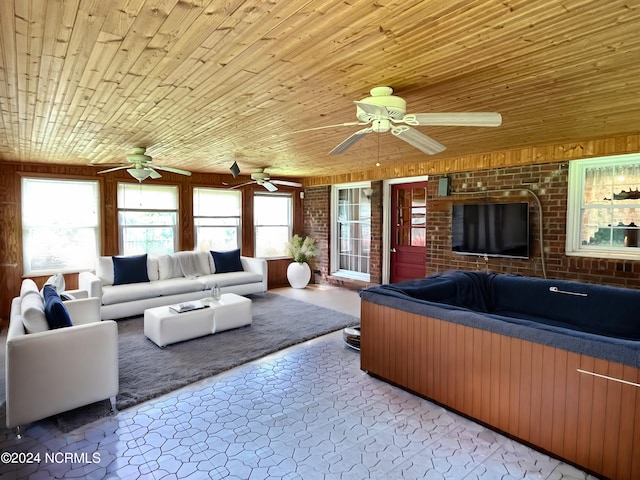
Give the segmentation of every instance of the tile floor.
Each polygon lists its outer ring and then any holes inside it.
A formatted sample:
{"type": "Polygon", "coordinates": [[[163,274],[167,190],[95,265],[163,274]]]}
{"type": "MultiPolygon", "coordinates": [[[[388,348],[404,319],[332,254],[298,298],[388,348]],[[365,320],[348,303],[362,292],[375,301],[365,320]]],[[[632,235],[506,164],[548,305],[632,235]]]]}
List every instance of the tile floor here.
{"type": "MultiPolygon", "coordinates": [[[[431,403],[371,377],[359,370],[359,353],[345,346],[339,331],[253,362],[85,426],[71,433],[63,434],[45,421],[31,425],[20,442],[5,430],[0,435],[0,452],[40,456],[39,462],[16,464],[0,463],[0,479],[86,478],[91,479],[355,479],[582,479],[593,478],[579,470],[515,442],[431,403]]],[[[277,293],[324,304],[348,313],[358,313],[358,298],[351,292],[309,286],[304,292],[280,288],[277,293]]]]}

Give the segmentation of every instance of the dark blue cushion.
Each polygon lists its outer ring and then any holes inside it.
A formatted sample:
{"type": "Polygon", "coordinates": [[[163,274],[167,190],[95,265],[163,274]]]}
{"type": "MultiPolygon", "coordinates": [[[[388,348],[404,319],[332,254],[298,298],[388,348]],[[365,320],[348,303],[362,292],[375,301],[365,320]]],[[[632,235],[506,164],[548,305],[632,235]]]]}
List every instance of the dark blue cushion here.
{"type": "Polygon", "coordinates": [[[114,270],[114,285],[127,284],[134,283],[149,282],[149,279],[147,271],[147,254],[133,256],[119,257],[116,256],[112,257],[114,270]]]}
{"type": "Polygon", "coordinates": [[[240,257],[240,249],[220,252],[215,251],[211,251],[215,266],[215,273],[223,273],[243,271],[243,269],[240,257]]]}
{"type": "Polygon", "coordinates": [[[43,294],[45,302],[45,316],[50,329],[54,329],[73,326],[68,312],[57,292],[53,286],[49,285],[45,285],[43,289],[43,294]]]}

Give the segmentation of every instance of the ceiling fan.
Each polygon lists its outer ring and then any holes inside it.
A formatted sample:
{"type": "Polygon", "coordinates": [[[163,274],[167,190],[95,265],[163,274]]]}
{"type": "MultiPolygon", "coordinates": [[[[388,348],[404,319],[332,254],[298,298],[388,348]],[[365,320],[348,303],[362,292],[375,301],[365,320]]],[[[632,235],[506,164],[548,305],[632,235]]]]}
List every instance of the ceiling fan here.
{"type": "Polygon", "coordinates": [[[367,134],[372,132],[383,133],[390,131],[395,136],[427,154],[433,155],[444,151],[446,147],[430,137],[411,127],[420,126],[467,126],[490,127],[501,126],[502,118],[499,113],[491,112],[462,112],[406,114],[406,101],[402,98],[394,95],[391,87],[381,86],[370,89],[371,96],[355,102],[356,106],[356,116],[360,121],[300,130],[302,132],[342,126],[365,125],[368,126],[354,133],[329,152],[330,155],[342,153],[359,141],[367,134]]]}
{"type": "Polygon", "coordinates": [[[251,174],[251,181],[229,187],[232,189],[239,188],[254,183],[258,185],[262,186],[270,192],[274,192],[278,190],[277,184],[278,185],[296,187],[300,187],[303,185],[301,183],[289,181],[271,179],[269,174],[265,172],[266,168],[258,168],[255,172],[251,174]]]}
{"type": "Polygon", "coordinates": [[[152,164],[152,157],[145,154],[146,149],[143,147],[135,147],[132,154],[127,155],[128,165],[124,165],[97,172],[99,174],[109,173],[119,170],[126,169],[130,175],[140,182],[148,178],[156,179],[161,177],[157,170],[165,171],[182,175],[190,176],[191,172],[185,170],[169,167],[165,167],[152,164]]]}

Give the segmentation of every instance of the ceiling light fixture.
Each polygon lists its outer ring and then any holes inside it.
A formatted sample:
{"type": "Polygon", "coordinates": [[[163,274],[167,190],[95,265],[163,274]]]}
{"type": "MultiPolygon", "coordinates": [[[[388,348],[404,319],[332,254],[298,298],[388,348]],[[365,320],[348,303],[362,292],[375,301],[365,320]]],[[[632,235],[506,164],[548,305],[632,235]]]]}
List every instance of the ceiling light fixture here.
{"type": "Polygon", "coordinates": [[[151,175],[151,171],[147,169],[141,168],[131,168],[127,169],[127,171],[130,175],[139,181],[140,183],[151,175]]]}
{"type": "Polygon", "coordinates": [[[236,161],[235,160],[230,168],[230,170],[234,178],[237,178],[240,172],[240,169],[236,161]]]}

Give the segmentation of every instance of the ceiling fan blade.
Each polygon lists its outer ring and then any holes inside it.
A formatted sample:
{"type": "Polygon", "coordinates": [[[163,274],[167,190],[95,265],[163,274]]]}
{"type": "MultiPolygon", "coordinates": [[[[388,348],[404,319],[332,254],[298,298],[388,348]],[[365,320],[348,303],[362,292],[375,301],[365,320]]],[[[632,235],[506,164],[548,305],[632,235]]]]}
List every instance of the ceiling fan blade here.
{"type": "Polygon", "coordinates": [[[384,117],[386,118],[391,116],[389,111],[386,107],[378,105],[363,102],[359,101],[355,101],[356,106],[366,113],[366,114],[371,115],[377,117],[384,117]]]}
{"type": "Polygon", "coordinates": [[[428,136],[410,127],[402,125],[391,128],[391,133],[397,137],[425,153],[432,155],[444,151],[446,147],[428,136]]]}
{"type": "Polygon", "coordinates": [[[123,165],[125,166],[121,166],[104,170],[98,172],[96,173],[100,174],[108,173],[120,170],[127,169],[133,167],[132,165],[123,165]]]}
{"type": "Polygon", "coordinates": [[[165,171],[182,175],[192,176],[192,173],[188,171],[170,167],[163,167],[154,165],[153,169],[154,168],[158,170],[165,171]]]}
{"type": "Polygon", "coordinates": [[[271,180],[269,181],[273,184],[286,186],[295,187],[302,187],[302,184],[297,182],[286,181],[282,180],[271,180]]]}
{"type": "Polygon", "coordinates": [[[356,132],[351,135],[332,150],[329,153],[329,155],[338,154],[342,153],[352,146],[354,144],[363,138],[364,135],[373,131],[373,129],[369,127],[370,128],[363,129],[356,132]]]}
{"type": "Polygon", "coordinates": [[[292,133],[290,134],[299,133],[313,131],[325,129],[341,127],[348,126],[357,126],[366,125],[369,123],[359,122],[348,122],[346,123],[329,125],[317,127],[314,127],[306,129],[298,130],[289,133],[292,133]]]}
{"type": "Polygon", "coordinates": [[[274,192],[278,190],[277,186],[270,182],[271,181],[264,181],[260,184],[270,192],[274,192]]]}
{"type": "Polygon", "coordinates": [[[145,170],[149,170],[150,172],[150,178],[155,179],[161,178],[161,174],[157,172],[154,168],[146,167],[145,166],[145,170]]]}
{"type": "Polygon", "coordinates": [[[234,185],[229,188],[232,189],[241,188],[241,187],[255,183],[257,182],[252,181],[248,181],[243,183],[234,185]]]}
{"type": "Polygon", "coordinates": [[[422,113],[405,115],[402,121],[408,125],[453,126],[466,126],[495,127],[500,126],[502,122],[502,118],[501,114],[494,112],[444,112],[442,113],[422,113]]]}

